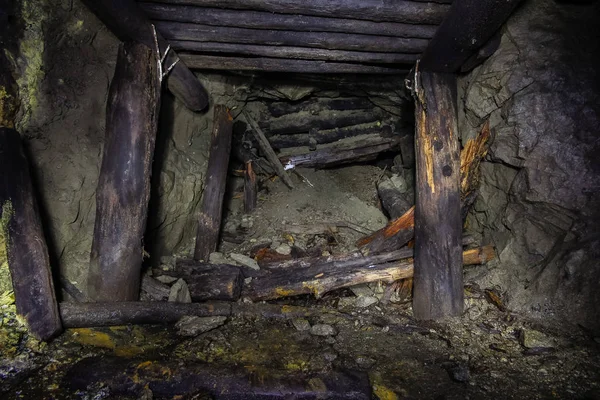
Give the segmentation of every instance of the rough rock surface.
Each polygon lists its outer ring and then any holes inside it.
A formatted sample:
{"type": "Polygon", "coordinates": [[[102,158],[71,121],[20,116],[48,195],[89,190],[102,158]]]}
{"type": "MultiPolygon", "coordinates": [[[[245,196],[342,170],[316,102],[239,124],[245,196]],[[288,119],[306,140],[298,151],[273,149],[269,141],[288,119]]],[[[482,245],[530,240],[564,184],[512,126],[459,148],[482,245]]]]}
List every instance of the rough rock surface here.
{"type": "Polygon", "coordinates": [[[480,282],[489,286],[498,285],[507,292],[510,308],[545,318],[554,316],[593,329],[600,329],[600,292],[596,289],[600,276],[600,244],[597,225],[600,208],[600,164],[597,160],[600,111],[595,58],[598,54],[599,34],[596,25],[599,5],[576,6],[544,0],[526,2],[511,18],[504,29],[501,45],[497,52],[482,65],[466,76],[461,83],[461,130],[464,140],[475,136],[483,122],[489,119],[495,135],[487,160],[482,165],[482,184],[479,196],[468,220],[469,228],[483,233],[484,239],[497,247],[499,262],[496,268],[489,271],[479,270],[480,282]]]}

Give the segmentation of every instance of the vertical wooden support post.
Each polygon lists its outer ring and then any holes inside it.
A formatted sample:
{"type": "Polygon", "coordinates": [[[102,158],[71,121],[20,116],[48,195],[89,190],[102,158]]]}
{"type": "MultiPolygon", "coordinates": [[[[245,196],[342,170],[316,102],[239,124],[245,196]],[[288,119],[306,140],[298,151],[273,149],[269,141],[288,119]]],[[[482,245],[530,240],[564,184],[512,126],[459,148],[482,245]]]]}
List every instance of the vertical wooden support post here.
{"type": "Polygon", "coordinates": [[[252,212],[255,208],[257,204],[257,186],[256,175],[253,170],[252,161],[246,162],[246,167],[244,175],[245,180],[244,191],[244,209],[246,213],[252,212]]]}
{"type": "Polygon", "coordinates": [[[131,42],[120,45],[114,76],[110,87],[107,108],[105,145],[96,196],[96,217],[88,281],[89,299],[93,301],[123,301],[138,300],[143,252],[142,238],[145,230],[150,189],[151,164],[154,150],[160,104],[160,82],[157,72],[157,63],[155,52],[143,45],[131,42]]]}
{"type": "Polygon", "coordinates": [[[30,332],[39,340],[47,340],[59,333],[62,329],[51,272],[48,251],[43,232],[30,174],[28,162],[23,149],[19,133],[13,129],[0,127],[0,228],[5,236],[9,270],[11,274],[17,312],[26,320],[30,332]]]}
{"type": "Polygon", "coordinates": [[[194,256],[195,260],[208,260],[210,253],[216,251],[219,237],[222,213],[223,201],[226,185],[227,172],[231,148],[233,119],[226,106],[222,105],[215,105],[214,109],[213,128],[211,138],[211,146],[206,177],[206,184],[204,190],[199,218],[194,256]]]}
{"type": "Polygon", "coordinates": [[[413,92],[416,102],[416,187],[415,234],[415,264],[413,298],[413,312],[417,319],[437,319],[450,316],[459,316],[463,310],[463,296],[462,253],[461,241],[462,235],[459,186],[460,172],[459,143],[457,127],[457,104],[456,77],[452,74],[424,72],[416,72],[413,84],[413,92]]]}

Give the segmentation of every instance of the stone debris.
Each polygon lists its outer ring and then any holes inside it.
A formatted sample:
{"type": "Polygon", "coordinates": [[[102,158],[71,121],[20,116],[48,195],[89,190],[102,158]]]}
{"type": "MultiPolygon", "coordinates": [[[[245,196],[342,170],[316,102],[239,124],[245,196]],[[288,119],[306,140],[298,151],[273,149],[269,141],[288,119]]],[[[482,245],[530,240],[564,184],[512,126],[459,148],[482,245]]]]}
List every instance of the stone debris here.
{"type": "Polygon", "coordinates": [[[182,279],[179,279],[171,286],[168,300],[169,302],[190,303],[192,302],[190,293],[186,282],[182,279]]]}
{"type": "Polygon", "coordinates": [[[333,336],[337,334],[337,330],[332,326],[327,324],[315,324],[310,328],[310,332],[312,335],[319,336],[333,336]]]}
{"type": "Polygon", "coordinates": [[[225,324],[227,317],[223,316],[204,317],[192,316],[184,316],[177,322],[175,326],[177,329],[179,335],[192,337],[212,330],[225,324]]]}
{"type": "Polygon", "coordinates": [[[531,329],[527,329],[525,328],[520,331],[519,340],[522,346],[529,349],[538,348],[551,348],[555,347],[555,343],[547,336],[541,332],[531,329]]]}
{"type": "Polygon", "coordinates": [[[311,329],[311,326],[308,320],[299,318],[292,320],[292,322],[293,326],[299,331],[307,331],[311,329]]]}
{"type": "Polygon", "coordinates": [[[359,308],[366,308],[374,304],[378,303],[378,299],[376,297],[372,296],[361,296],[357,298],[355,302],[355,306],[359,308]]]}
{"type": "Polygon", "coordinates": [[[247,256],[240,254],[236,253],[232,253],[229,255],[231,259],[240,264],[254,270],[260,270],[260,268],[257,262],[253,259],[247,256]]]}
{"type": "Polygon", "coordinates": [[[284,244],[279,245],[275,250],[277,253],[283,255],[287,255],[291,254],[292,249],[289,245],[284,243],[284,244]]]}
{"type": "Polygon", "coordinates": [[[230,260],[227,259],[223,253],[218,252],[214,252],[209,255],[209,263],[214,264],[230,264],[230,260]]]}
{"type": "Polygon", "coordinates": [[[178,280],[179,278],[174,277],[167,275],[161,275],[154,278],[155,279],[160,282],[166,284],[170,284],[178,280]]]}

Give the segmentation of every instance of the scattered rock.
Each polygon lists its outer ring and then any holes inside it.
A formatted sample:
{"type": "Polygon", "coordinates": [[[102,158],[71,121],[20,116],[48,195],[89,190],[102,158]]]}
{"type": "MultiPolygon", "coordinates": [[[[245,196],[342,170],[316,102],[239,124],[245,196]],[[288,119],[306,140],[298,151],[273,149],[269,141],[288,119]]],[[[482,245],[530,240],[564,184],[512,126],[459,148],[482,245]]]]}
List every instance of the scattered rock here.
{"type": "Polygon", "coordinates": [[[174,256],[164,256],[160,257],[160,263],[163,268],[163,269],[170,270],[174,269],[176,261],[176,257],[174,256]]]}
{"type": "Polygon", "coordinates": [[[230,262],[225,256],[223,253],[219,252],[214,252],[209,255],[209,262],[212,264],[229,264],[230,262]]]}
{"type": "Polygon", "coordinates": [[[370,369],[377,362],[374,359],[367,357],[360,356],[355,359],[355,361],[358,367],[365,369],[370,369]]]}
{"type": "Polygon", "coordinates": [[[246,217],[241,219],[240,228],[245,231],[246,231],[250,230],[253,226],[253,222],[251,218],[246,217]]]}
{"type": "Polygon", "coordinates": [[[356,300],[356,298],[352,297],[342,297],[338,299],[338,303],[337,306],[339,309],[348,307],[353,306],[356,300]]]}
{"type": "Polygon", "coordinates": [[[284,243],[284,244],[279,245],[275,250],[277,253],[283,255],[287,255],[291,254],[292,249],[289,245],[284,243]]]}
{"type": "Polygon", "coordinates": [[[175,325],[178,330],[178,334],[182,336],[196,336],[202,333],[210,331],[224,324],[227,318],[224,316],[202,317],[194,316],[184,316],[175,325]]]}
{"type": "Polygon", "coordinates": [[[192,302],[190,293],[186,282],[182,279],[179,279],[171,286],[168,300],[169,302],[190,303],[192,302]]]}
{"type": "Polygon", "coordinates": [[[311,329],[311,326],[308,320],[299,318],[292,320],[292,322],[293,326],[299,331],[307,331],[311,329]]]}
{"type": "Polygon", "coordinates": [[[323,354],[323,357],[326,361],[331,362],[335,360],[339,356],[335,353],[331,353],[327,352],[323,354]]]}
{"type": "Polygon", "coordinates": [[[229,256],[235,261],[240,264],[254,270],[260,270],[260,268],[257,262],[253,259],[247,256],[241,254],[235,253],[231,253],[229,256]]]}
{"type": "Polygon", "coordinates": [[[520,331],[519,339],[522,346],[530,349],[535,348],[550,348],[554,347],[553,341],[547,336],[541,332],[531,329],[527,329],[525,328],[520,331]]]}
{"type": "Polygon", "coordinates": [[[467,364],[461,363],[447,363],[444,367],[448,373],[451,379],[457,382],[465,383],[469,382],[470,378],[470,372],[467,364]]]}
{"type": "Polygon", "coordinates": [[[332,326],[327,324],[315,324],[310,328],[310,332],[312,335],[319,336],[333,336],[337,334],[337,333],[336,329],[332,326]]]}
{"type": "Polygon", "coordinates": [[[252,277],[249,277],[244,279],[244,284],[248,285],[249,284],[252,282],[252,277]]]}
{"type": "Polygon", "coordinates": [[[356,307],[363,308],[369,307],[371,305],[375,304],[379,301],[376,297],[372,296],[361,296],[356,299],[355,303],[356,307]]]}
{"type": "Polygon", "coordinates": [[[155,279],[162,283],[169,284],[170,284],[178,280],[179,278],[174,277],[166,275],[159,275],[161,276],[157,276],[155,279]]]}
{"type": "Polygon", "coordinates": [[[360,284],[362,285],[358,285],[350,287],[351,292],[352,291],[354,295],[358,297],[365,296],[373,296],[374,293],[370,287],[366,284],[360,284]]]}

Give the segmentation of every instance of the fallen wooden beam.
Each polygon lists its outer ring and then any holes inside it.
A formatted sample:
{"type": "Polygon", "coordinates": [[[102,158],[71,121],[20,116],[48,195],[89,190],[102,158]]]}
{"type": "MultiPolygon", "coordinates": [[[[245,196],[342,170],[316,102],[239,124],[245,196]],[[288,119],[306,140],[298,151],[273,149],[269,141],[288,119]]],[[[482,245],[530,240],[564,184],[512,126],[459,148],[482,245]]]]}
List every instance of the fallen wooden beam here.
{"type": "Polygon", "coordinates": [[[393,134],[392,126],[378,122],[368,123],[324,130],[312,129],[307,133],[292,134],[270,135],[268,139],[272,146],[277,149],[296,147],[309,146],[314,143],[321,144],[333,143],[342,139],[365,135],[371,135],[388,136],[393,134]]]}
{"type": "Polygon", "coordinates": [[[316,16],[285,14],[261,11],[210,8],[193,6],[146,3],[141,2],[140,6],[149,17],[154,20],[184,22],[216,26],[222,26],[268,30],[280,30],[318,32],[333,32],[388,36],[429,39],[435,35],[436,25],[421,25],[390,22],[375,22],[356,19],[320,17],[316,16]]]}
{"type": "Polygon", "coordinates": [[[388,178],[385,178],[376,183],[378,195],[382,205],[382,207],[387,213],[392,220],[400,217],[406,213],[411,208],[414,203],[414,197],[411,192],[409,196],[406,191],[402,191],[393,184],[392,180],[388,178]]]}
{"type": "Polygon", "coordinates": [[[179,55],[191,69],[220,70],[249,71],[283,72],[304,73],[329,74],[381,74],[404,75],[408,72],[406,69],[398,69],[379,66],[336,62],[301,60],[292,60],[272,58],[256,58],[213,56],[184,53],[179,55]]]}
{"type": "MultiPolygon", "coordinates": [[[[39,340],[47,341],[62,331],[62,325],[59,317],[56,298],[48,252],[30,173],[29,164],[24,151],[20,134],[11,128],[0,127],[0,227],[5,240],[8,265],[12,280],[17,314],[23,317],[31,334],[39,340]]],[[[0,112],[6,112],[9,107],[0,101],[0,112]]],[[[10,117],[7,113],[3,117],[10,117]]]]}
{"type": "Polygon", "coordinates": [[[283,46],[292,46],[338,50],[368,51],[390,53],[422,53],[429,43],[428,39],[365,35],[331,32],[307,32],[272,30],[263,30],[195,24],[178,22],[156,21],[156,27],[167,40],[234,43],[260,45],[283,46]]]}
{"type": "Polygon", "coordinates": [[[337,142],[326,144],[314,151],[307,151],[303,148],[296,148],[283,149],[279,156],[280,160],[288,169],[298,167],[305,167],[320,168],[352,162],[366,161],[372,159],[383,152],[392,150],[397,147],[398,142],[398,138],[393,135],[364,135],[337,141],[337,142]]]}
{"type": "MultiPolygon", "coordinates": [[[[155,51],[155,45],[152,24],[134,0],[83,0],[85,5],[122,41],[135,41],[143,44],[155,51]]],[[[181,101],[192,111],[203,111],[208,104],[208,94],[198,79],[186,66],[184,62],[178,61],[167,77],[167,86],[170,92],[181,101]]],[[[162,36],[158,34],[158,43],[162,55],[166,51],[168,44],[162,36]]],[[[165,60],[165,64],[169,66],[177,60],[177,55],[171,50],[165,60]]]]}
{"type": "Polygon", "coordinates": [[[320,113],[313,114],[308,110],[286,115],[276,118],[260,121],[259,125],[269,136],[281,134],[290,134],[307,133],[314,129],[325,130],[340,128],[374,122],[379,122],[386,117],[385,113],[380,109],[372,109],[354,110],[339,110],[334,114],[322,109],[320,113]]]}
{"type": "Polygon", "coordinates": [[[284,367],[285,362],[281,359],[281,365],[255,366],[260,372],[259,376],[254,368],[233,365],[217,367],[214,363],[196,362],[183,362],[173,358],[161,361],[148,361],[148,357],[135,359],[110,356],[85,358],[74,364],[65,375],[65,391],[86,393],[91,387],[101,387],[117,398],[140,398],[150,390],[155,398],[209,398],[218,400],[235,399],[281,399],[286,398],[315,399],[368,400],[372,398],[369,376],[364,372],[334,370],[316,373],[292,372],[284,367]]]}
{"type": "Polygon", "coordinates": [[[231,43],[184,41],[172,40],[171,43],[174,50],[190,53],[206,53],[209,55],[223,54],[249,56],[256,56],[270,58],[293,59],[328,61],[351,63],[400,64],[410,66],[418,59],[419,55],[415,53],[393,53],[341,50],[334,50],[304,47],[284,46],[277,46],[231,43]]]}
{"type": "MultiPolygon", "coordinates": [[[[285,297],[307,294],[311,294],[318,298],[330,291],[360,284],[379,281],[390,283],[400,280],[413,277],[412,250],[401,250],[368,257],[355,257],[312,265],[308,267],[284,268],[272,269],[253,279],[251,283],[243,289],[242,296],[255,301],[270,300],[285,297]]],[[[488,246],[481,249],[468,250],[463,253],[465,265],[481,264],[491,260],[494,256],[493,248],[488,246]]]]}
{"type": "Polygon", "coordinates": [[[501,27],[522,0],[454,0],[449,11],[423,55],[419,67],[421,71],[449,72],[458,72],[466,61],[488,42],[501,27]]]}
{"type": "Polygon", "coordinates": [[[272,102],[268,104],[268,109],[271,116],[277,118],[301,112],[306,112],[312,114],[317,114],[328,110],[343,111],[368,110],[375,107],[373,102],[367,97],[338,97],[334,98],[312,98],[308,100],[300,101],[282,101],[272,102]]]}
{"type": "Polygon", "coordinates": [[[169,276],[183,279],[186,283],[190,292],[191,297],[193,302],[210,301],[235,301],[239,299],[244,277],[239,267],[231,265],[217,265],[189,260],[178,260],[173,271],[162,271],[156,268],[154,271],[154,276],[169,276]]]}
{"type": "Polygon", "coordinates": [[[440,24],[449,9],[449,5],[430,2],[397,0],[392,2],[382,2],[378,0],[330,0],[326,2],[318,0],[308,0],[301,2],[293,0],[272,0],[267,2],[262,0],[157,0],[151,2],[156,3],[192,5],[206,7],[252,10],[258,10],[284,14],[294,14],[377,21],[385,21],[415,24],[440,24]]]}
{"type": "Polygon", "coordinates": [[[106,136],[96,196],[96,216],[90,261],[88,284],[88,298],[92,301],[118,301],[137,300],[139,296],[143,251],[142,240],[146,226],[147,212],[150,193],[150,178],[161,99],[161,92],[155,53],[143,44],[128,42],[120,46],[114,76],[110,84],[106,116],[106,136]]]}
{"type": "Polygon", "coordinates": [[[246,168],[244,172],[244,211],[248,213],[252,212],[256,208],[257,202],[257,195],[258,190],[257,185],[257,179],[256,175],[253,170],[252,161],[248,161],[246,164],[246,168]]]}
{"type": "Polygon", "coordinates": [[[251,128],[253,134],[258,143],[260,149],[272,166],[276,173],[291,190],[294,187],[293,183],[271,146],[263,132],[254,119],[253,120],[245,110],[243,114],[246,121],[251,128]]]}
{"type": "Polygon", "coordinates": [[[457,101],[456,76],[449,74],[430,73],[417,70],[413,84],[415,103],[416,134],[415,139],[416,174],[415,197],[416,206],[415,215],[415,272],[413,286],[413,314],[418,319],[427,320],[462,315],[464,301],[462,262],[462,228],[460,186],[460,157],[459,134],[457,126],[457,101]]]}
{"type": "Polygon", "coordinates": [[[202,201],[198,224],[194,256],[195,260],[208,260],[210,253],[215,252],[217,248],[221,224],[223,202],[226,186],[227,173],[231,148],[233,119],[226,106],[217,104],[214,108],[213,127],[211,138],[211,145],[205,186],[202,196],[202,201]]]}
{"type": "Polygon", "coordinates": [[[286,305],[264,304],[252,304],[221,302],[201,303],[184,303],[149,301],[130,302],[79,303],[63,302],[59,304],[60,316],[65,328],[78,328],[112,326],[116,326],[132,324],[160,324],[175,323],[185,316],[197,316],[201,317],[220,316],[241,316],[253,318],[261,317],[270,319],[287,320],[295,318],[306,318],[335,313],[343,319],[345,315],[332,310],[315,307],[308,308],[286,305]]]}

